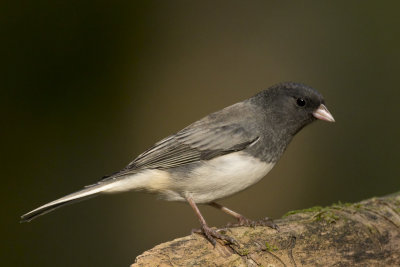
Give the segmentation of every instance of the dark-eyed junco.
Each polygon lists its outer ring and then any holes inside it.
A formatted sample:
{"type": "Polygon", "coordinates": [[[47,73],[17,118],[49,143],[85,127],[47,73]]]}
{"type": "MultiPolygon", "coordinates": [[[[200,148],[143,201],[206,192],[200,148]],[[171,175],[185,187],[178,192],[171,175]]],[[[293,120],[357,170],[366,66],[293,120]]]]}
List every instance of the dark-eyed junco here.
{"type": "Polygon", "coordinates": [[[324,104],[324,99],[317,91],[305,85],[297,83],[281,83],[262,91],[248,99],[225,108],[209,115],[178,132],[162,140],[136,158],[126,167],[120,171],[80,190],[44,205],[20,217],[22,222],[28,221],[62,206],[103,193],[114,193],[131,190],[144,190],[157,194],[162,198],[169,201],[187,201],[195,211],[200,221],[202,231],[211,243],[215,244],[215,238],[233,240],[208,227],[196,204],[209,204],[237,218],[240,224],[251,222],[243,216],[229,209],[214,202],[243,190],[257,182],[271,170],[280,157],[295,134],[305,126],[317,119],[333,122],[335,120],[324,104]]]}

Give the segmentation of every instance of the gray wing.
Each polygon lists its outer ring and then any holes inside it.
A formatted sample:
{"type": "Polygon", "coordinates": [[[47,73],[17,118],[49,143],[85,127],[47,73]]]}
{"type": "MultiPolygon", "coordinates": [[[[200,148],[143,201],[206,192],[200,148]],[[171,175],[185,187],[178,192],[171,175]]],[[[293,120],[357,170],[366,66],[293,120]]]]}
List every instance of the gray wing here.
{"type": "Polygon", "coordinates": [[[210,128],[200,121],[191,125],[177,133],[166,138],[157,143],[152,147],[140,155],[124,169],[108,178],[114,178],[139,171],[145,169],[165,169],[177,167],[187,164],[202,160],[208,160],[218,156],[242,150],[258,140],[258,136],[250,132],[237,124],[220,125],[210,128]]]}
{"type": "Polygon", "coordinates": [[[246,100],[225,108],[209,115],[185,128],[177,133],[162,140],[140,155],[122,170],[101,180],[113,179],[146,169],[165,169],[177,167],[203,160],[209,160],[217,156],[227,154],[245,149],[255,142],[260,138],[260,128],[258,130],[259,116],[253,116],[261,111],[246,100]]]}

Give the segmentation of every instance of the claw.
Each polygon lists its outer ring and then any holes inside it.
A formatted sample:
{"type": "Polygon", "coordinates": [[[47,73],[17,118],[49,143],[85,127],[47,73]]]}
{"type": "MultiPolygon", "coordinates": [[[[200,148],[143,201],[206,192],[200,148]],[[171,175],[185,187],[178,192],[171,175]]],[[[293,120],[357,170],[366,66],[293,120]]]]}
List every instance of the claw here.
{"type": "Polygon", "coordinates": [[[192,233],[195,233],[204,234],[207,239],[214,247],[216,246],[216,242],[215,238],[220,240],[225,241],[229,244],[239,245],[239,243],[233,238],[229,236],[222,234],[218,233],[218,231],[211,228],[206,225],[203,225],[201,229],[196,229],[192,230],[192,233]]]}
{"type": "MultiPolygon", "coordinates": [[[[219,233],[215,230],[208,227],[206,222],[201,214],[199,209],[194,201],[191,197],[187,197],[186,199],[193,209],[198,217],[201,225],[201,233],[203,233],[206,237],[213,245],[214,247],[216,246],[216,242],[215,238],[228,242],[228,244],[234,244],[239,245],[239,243],[233,238],[219,233]]],[[[197,230],[192,230],[192,232],[200,232],[197,230]]]]}
{"type": "Polygon", "coordinates": [[[280,230],[279,226],[276,224],[275,224],[273,220],[267,217],[265,217],[262,221],[261,219],[262,225],[267,226],[279,232],[280,230]]]}
{"type": "Polygon", "coordinates": [[[243,216],[242,216],[240,217],[239,217],[238,221],[238,225],[241,226],[248,226],[253,227],[257,226],[257,222],[249,219],[243,216]]]}

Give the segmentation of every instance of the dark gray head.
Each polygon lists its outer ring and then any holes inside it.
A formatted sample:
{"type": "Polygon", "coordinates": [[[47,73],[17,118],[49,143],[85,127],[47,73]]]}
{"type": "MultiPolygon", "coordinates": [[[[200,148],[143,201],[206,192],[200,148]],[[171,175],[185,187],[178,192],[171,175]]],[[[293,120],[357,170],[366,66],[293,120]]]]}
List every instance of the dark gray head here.
{"type": "Polygon", "coordinates": [[[286,83],[281,83],[273,86],[268,89],[263,91],[256,95],[253,99],[259,105],[263,106],[266,113],[265,117],[269,126],[275,128],[274,131],[283,134],[289,134],[293,136],[295,134],[305,126],[317,119],[333,122],[334,119],[325,106],[324,100],[321,94],[311,87],[298,83],[288,82],[286,83]]]}

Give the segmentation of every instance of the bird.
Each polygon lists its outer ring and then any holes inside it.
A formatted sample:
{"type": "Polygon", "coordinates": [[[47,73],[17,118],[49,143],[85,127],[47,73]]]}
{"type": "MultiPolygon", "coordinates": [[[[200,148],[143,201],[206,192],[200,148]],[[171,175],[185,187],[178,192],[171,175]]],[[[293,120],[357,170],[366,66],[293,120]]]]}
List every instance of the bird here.
{"type": "Polygon", "coordinates": [[[200,222],[200,231],[215,247],[217,239],[232,243],[236,240],[208,226],[198,207],[199,204],[208,204],[236,218],[239,225],[247,225],[253,222],[242,215],[215,202],[241,191],[258,182],[273,168],[295,135],[303,128],[317,119],[330,122],[336,121],[328,110],[321,94],[313,88],[301,83],[291,82],[283,82],[272,86],[247,99],[210,114],[179,131],[163,139],[138,156],[123,169],[111,175],[104,177],[96,183],[39,207],[21,216],[21,222],[27,222],[63,206],[102,194],[125,192],[130,190],[147,192],[157,194],[162,200],[187,202],[193,209],[200,222]]]}

